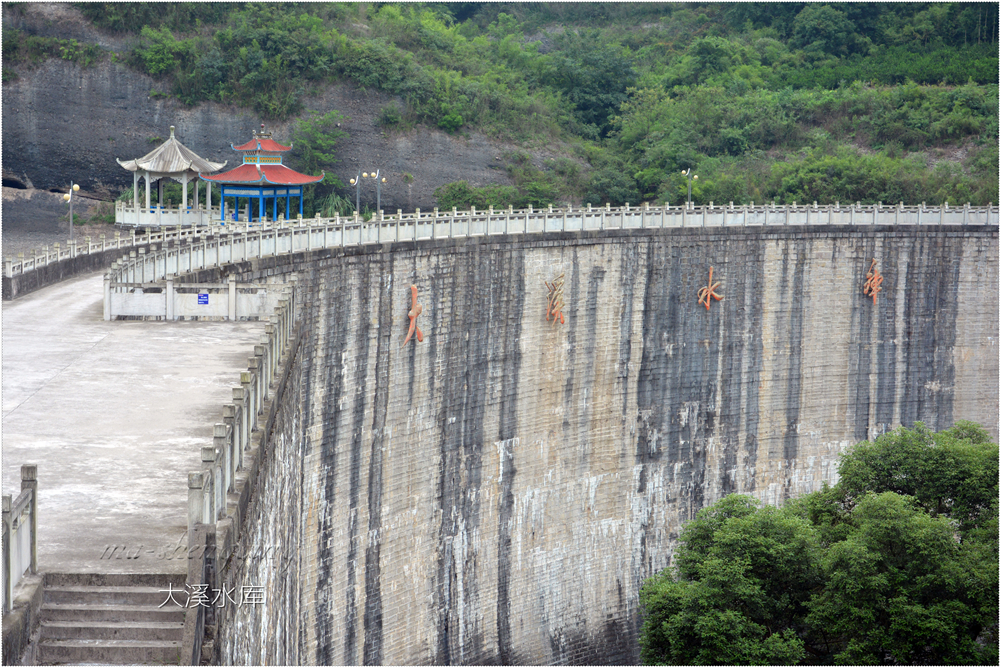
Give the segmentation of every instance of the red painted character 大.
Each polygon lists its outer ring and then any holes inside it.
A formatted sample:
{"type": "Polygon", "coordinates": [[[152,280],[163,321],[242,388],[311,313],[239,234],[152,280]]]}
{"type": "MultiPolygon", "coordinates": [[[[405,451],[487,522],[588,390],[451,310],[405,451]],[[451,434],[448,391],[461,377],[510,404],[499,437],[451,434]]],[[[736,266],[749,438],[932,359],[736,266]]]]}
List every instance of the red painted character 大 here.
{"type": "Polygon", "coordinates": [[[422,305],[417,302],[417,286],[411,285],[412,304],[408,316],[410,320],[409,329],[408,333],[401,347],[407,344],[415,332],[418,343],[423,341],[423,334],[416,325],[416,319],[422,312],[422,305]]]}

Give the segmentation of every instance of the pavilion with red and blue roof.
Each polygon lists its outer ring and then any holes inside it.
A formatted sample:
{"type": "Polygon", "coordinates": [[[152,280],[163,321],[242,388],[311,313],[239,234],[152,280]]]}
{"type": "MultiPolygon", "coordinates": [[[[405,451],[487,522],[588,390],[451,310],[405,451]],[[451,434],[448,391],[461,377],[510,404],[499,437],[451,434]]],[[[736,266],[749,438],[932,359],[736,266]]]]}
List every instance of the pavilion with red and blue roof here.
{"type": "Polygon", "coordinates": [[[270,132],[266,132],[262,123],[260,132],[253,131],[253,138],[248,142],[231,148],[243,154],[242,164],[229,171],[212,175],[200,174],[202,180],[219,184],[222,191],[221,216],[226,220],[226,197],[236,198],[236,212],[239,208],[239,199],[256,200],[256,206],[248,206],[249,222],[253,220],[253,209],[257,209],[259,219],[264,219],[269,203],[272,209],[272,219],[277,220],[279,213],[279,199],[284,199],[284,218],[290,219],[291,197],[298,197],[298,214],[302,214],[303,209],[302,200],[303,186],[320,182],[325,178],[325,171],[318,176],[311,176],[299,173],[282,164],[282,154],[291,150],[293,146],[285,146],[274,141],[270,132]]]}

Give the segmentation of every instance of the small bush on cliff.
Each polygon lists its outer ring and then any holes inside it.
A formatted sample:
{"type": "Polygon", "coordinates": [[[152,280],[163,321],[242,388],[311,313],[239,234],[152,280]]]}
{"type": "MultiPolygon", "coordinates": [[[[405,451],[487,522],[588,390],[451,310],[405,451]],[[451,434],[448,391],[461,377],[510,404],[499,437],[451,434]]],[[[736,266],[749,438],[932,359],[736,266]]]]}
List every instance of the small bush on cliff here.
{"type": "Polygon", "coordinates": [[[644,664],[775,664],[820,663],[997,664],[997,447],[978,425],[960,421],[955,427],[933,435],[919,424],[912,430],[903,428],[858,445],[842,456],[839,484],[795,500],[782,508],[764,507],[747,496],[730,495],[704,510],[683,529],[672,567],[647,580],[640,593],[644,620],[640,642],[644,664]]]}

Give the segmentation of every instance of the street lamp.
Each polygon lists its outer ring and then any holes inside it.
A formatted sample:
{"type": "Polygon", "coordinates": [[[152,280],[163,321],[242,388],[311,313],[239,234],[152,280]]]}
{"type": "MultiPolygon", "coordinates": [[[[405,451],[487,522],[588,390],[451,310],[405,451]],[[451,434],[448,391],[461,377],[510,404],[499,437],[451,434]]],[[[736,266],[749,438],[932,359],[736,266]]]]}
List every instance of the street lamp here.
{"type": "Polygon", "coordinates": [[[377,199],[376,212],[381,210],[380,199],[380,192],[381,184],[385,183],[386,179],[383,177],[379,178],[381,174],[380,169],[368,175],[375,180],[377,192],[377,199]]]}
{"type": "Polygon", "coordinates": [[[356,187],[356,210],[360,210],[359,196],[362,179],[372,178],[376,183],[377,197],[376,212],[381,209],[380,200],[380,194],[381,184],[386,183],[386,179],[382,177],[379,169],[373,172],[359,172],[356,178],[350,179],[350,184],[356,187]]]}
{"type": "Polygon", "coordinates": [[[72,194],[79,191],[79,185],[71,182],[70,192],[63,195],[63,200],[70,203],[70,239],[73,239],[73,229],[74,225],[73,214],[73,199],[72,194]]]}
{"type": "MultiPolygon", "coordinates": [[[[362,176],[360,170],[359,171],[357,177],[350,179],[350,184],[356,187],[356,206],[355,208],[356,212],[360,212],[359,201],[359,197],[361,180],[362,176]]],[[[365,177],[367,177],[367,173],[364,173],[365,177]]]]}
{"type": "Polygon", "coordinates": [[[692,196],[692,181],[698,179],[697,175],[692,175],[692,169],[688,168],[687,170],[682,170],[681,173],[687,176],[688,190],[688,195],[687,202],[689,207],[690,207],[692,196]]]}

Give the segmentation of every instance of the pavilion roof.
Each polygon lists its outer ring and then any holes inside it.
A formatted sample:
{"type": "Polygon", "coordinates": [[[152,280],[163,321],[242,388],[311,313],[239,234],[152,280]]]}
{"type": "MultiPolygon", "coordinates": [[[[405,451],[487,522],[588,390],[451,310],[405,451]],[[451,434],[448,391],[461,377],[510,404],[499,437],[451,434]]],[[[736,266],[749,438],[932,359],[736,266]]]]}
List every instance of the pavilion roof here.
{"type": "Polygon", "coordinates": [[[261,127],[260,132],[253,130],[253,138],[249,141],[238,146],[232,145],[233,150],[243,152],[255,151],[270,152],[286,152],[292,150],[292,146],[285,146],[272,139],[273,134],[265,129],[265,124],[261,122],[261,127]]]}
{"type": "Polygon", "coordinates": [[[240,151],[256,151],[279,152],[286,152],[292,150],[292,146],[286,146],[282,145],[270,138],[256,138],[255,138],[239,146],[232,146],[233,150],[240,151]]]}
{"type": "Polygon", "coordinates": [[[264,165],[250,164],[243,164],[226,172],[209,176],[202,174],[201,179],[207,181],[221,183],[248,184],[301,185],[316,183],[322,180],[326,176],[324,171],[318,176],[311,176],[299,173],[281,164],[264,165]]]}
{"type": "Polygon", "coordinates": [[[217,171],[226,165],[227,161],[220,163],[212,162],[200,157],[177,140],[174,134],[175,128],[170,126],[170,136],[165,142],[143,157],[132,160],[123,161],[119,158],[117,162],[128,171],[143,171],[164,174],[180,174],[186,172],[204,173],[217,171]]]}

